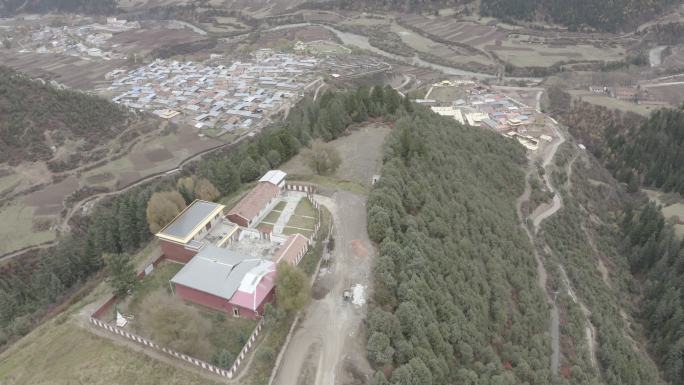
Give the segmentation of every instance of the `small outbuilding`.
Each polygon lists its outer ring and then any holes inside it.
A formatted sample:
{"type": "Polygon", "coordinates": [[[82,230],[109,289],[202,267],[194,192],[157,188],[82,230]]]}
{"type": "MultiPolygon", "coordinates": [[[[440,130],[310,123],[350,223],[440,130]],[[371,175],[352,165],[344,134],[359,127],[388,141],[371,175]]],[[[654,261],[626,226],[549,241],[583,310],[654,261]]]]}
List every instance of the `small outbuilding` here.
{"type": "Polygon", "coordinates": [[[302,258],[306,254],[309,244],[309,239],[302,234],[296,233],[297,234],[290,235],[278,250],[274,256],[273,261],[277,264],[284,260],[294,266],[298,265],[302,258]]]}

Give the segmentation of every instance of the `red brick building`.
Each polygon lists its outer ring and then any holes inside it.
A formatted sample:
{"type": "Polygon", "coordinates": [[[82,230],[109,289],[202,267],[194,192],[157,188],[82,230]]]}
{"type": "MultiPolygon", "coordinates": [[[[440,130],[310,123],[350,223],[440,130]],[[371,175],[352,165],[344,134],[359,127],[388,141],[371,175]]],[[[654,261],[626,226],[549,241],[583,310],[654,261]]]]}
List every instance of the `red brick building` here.
{"type": "Polygon", "coordinates": [[[271,170],[264,175],[253,189],[228,212],[227,217],[230,221],[244,227],[252,227],[258,224],[261,219],[270,211],[277,201],[281,192],[285,185],[284,180],[286,173],[279,170],[271,170]]]}

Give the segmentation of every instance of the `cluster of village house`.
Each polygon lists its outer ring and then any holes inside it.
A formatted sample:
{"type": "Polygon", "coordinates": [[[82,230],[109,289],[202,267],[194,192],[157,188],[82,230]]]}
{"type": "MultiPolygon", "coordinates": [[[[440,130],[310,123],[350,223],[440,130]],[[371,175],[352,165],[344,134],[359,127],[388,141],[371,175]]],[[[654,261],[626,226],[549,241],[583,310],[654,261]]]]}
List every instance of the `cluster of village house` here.
{"type": "Polygon", "coordinates": [[[117,70],[107,76],[114,79],[108,90],[119,93],[112,101],[132,108],[148,110],[165,119],[177,118],[198,128],[214,128],[217,135],[240,128],[248,129],[284,106],[297,100],[303,88],[313,80],[318,61],[311,57],[277,53],[266,48],[256,52],[254,62],[235,62],[228,65],[208,65],[192,62],[183,62],[167,60],[157,60],[147,66],[130,71],[117,70]]]}
{"type": "Polygon", "coordinates": [[[265,304],[274,300],[276,269],[277,264],[284,261],[296,266],[308,249],[311,239],[301,234],[286,235],[264,228],[256,228],[261,221],[278,203],[285,194],[302,195],[302,200],[312,193],[311,186],[298,186],[299,191],[287,191],[285,181],[286,174],[278,170],[271,170],[262,177],[254,188],[238,203],[225,214],[223,205],[206,201],[196,200],[156,234],[165,257],[185,265],[170,281],[174,294],[179,298],[236,316],[256,319],[262,317],[265,304]]]}
{"type": "Polygon", "coordinates": [[[508,137],[516,138],[522,145],[531,150],[537,150],[541,139],[549,142],[552,138],[543,132],[550,131],[546,128],[553,123],[546,115],[534,109],[472,81],[458,81],[454,82],[446,80],[432,86],[435,87],[463,87],[466,92],[466,97],[448,102],[439,102],[433,99],[418,99],[418,103],[428,105],[435,113],[453,118],[461,123],[474,127],[484,127],[497,131],[508,137]],[[531,132],[537,133],[536,138],[531,132]]]}
{"type": "Polygon", "coordinates": [[[96,23],[87,25],[70,27],[68,26],[56,27],[44,26],[30,33],[30,39],[16,39],[16,45],[20,48],[20,52],[32,52],[62,54],[72,56],[100,58],[106,60],[124,58],[123,54],[114,52],[105,48],[109,40],[116,33],[140,28],[140,24],[135,21],[131,22],[110,17],[105,24],[96,23]]]}

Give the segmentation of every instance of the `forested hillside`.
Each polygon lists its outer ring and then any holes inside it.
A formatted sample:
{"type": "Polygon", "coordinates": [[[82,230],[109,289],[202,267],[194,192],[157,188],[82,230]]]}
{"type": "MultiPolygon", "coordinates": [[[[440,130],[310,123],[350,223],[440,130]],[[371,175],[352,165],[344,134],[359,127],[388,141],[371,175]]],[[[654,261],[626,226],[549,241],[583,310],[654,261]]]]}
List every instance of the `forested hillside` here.
{"type": "Polygon", "coordinates": [[[588,148],[618,180],[629,184],[631,190],[635,192],[639,185],[657,188],[667,192],[673,191],[684,195],[684,128],[684,107],[672,109],[662,109],[655,112],[647,119],[632,113],[627,113],[581,102],[570,105],[569,99],[563,97],[562,92],[550,89],[552,112],[557,115],[575,137],[586,144],[588,148]]]}
{"type": "Polygon", "coordinates": [[[607,150],[611,152],[604,156],[607,167],[613,171],[619,180],[628,181],[632,178],[638,178],[643,185],[658,188],[666,192],[674,191],[684,195],[684,108],[664,109],[654,112],[646,122],[624,133],[614,126],[610,126],[606,133],[607,150]]]}
{"type": "Polygon", "coordinates": [[[378,370],[371,384],[414,384],[418,385],[447,384],[549,384],[554,382],[549,368],[550,342],[547,335],[548,311],[544,295],[537,285],[537,274],[532,248],[519,223],[515,208],[515,199],[523,192],[524,182],[522,167],[526,160],[523,147],[493,132],[464,128],[451,119],[441,117],[421,107],[411,114],[398,120],[388,140],[381,179],[371,193],[368,203],[368,233],[379,245],[380,253],[374,275],[374,295],[368,318],[368,356],[378,370]]]}
{"type": "Polygon", "coordinates": [[[558,23],[576,29],[586,25],[600,30],[616,31],[635,26],[636,22],[641,21],[662,11],[667,6],[677,1],[671,0],[619,0],[607,1],[585,0],[481,0],[480,11],[482,15],[506,19],[534,20],[540,17],[550,22],[558,23]]]}
{"type": "Polygon", "coordinates": [[[117,6],[116,0],[0,0],[0,16],[6,16],[17,13],[27,13],[34,12],[38,13],[55,11],[76,13],[103,14],[112,12],[116,10],[117,6]]]}
{"type": "Polygon", "coordinates": [[[8,67],[0,66],[0,133],[0,163],[7,162],[17,164],[23,161],[49,160],[53,155],[52,146],[57,148],[68,142],[79,142],[78,152],[84,152],[111,139],[124,130],[128,115],[124,109],[104,99],[69,90],[60,90],[36,80],[32,80],[8,67]]]}
{"type": "Polygon", "coordinates": [[[630,266],[635,274],[644,277],[645,291],[641,315],[645,322],[645,331],[650,339],[651,349],[666,378],[674,385],[684,384],[684,241],[676,238],[671,226],[666,225],[662,214],[656,204],[650,203],[638,210],[628,209],[622,223],[622,230],[624,235],[625,253],[629,257],[630,266]]]}
{"type": "MultiPolygon", "coordinates": [[[[611,235],[612,241],[598,243],[602,245],[616,244],[616,259],[620,256],[631,271],[637,284],[632,287],[634,298],[640,299],[638,317],[642,322],[649,341],[649,348],[667,381],[677,385],[684,384],[684,241],[675,237],[672,226],[667,223],[659,207],[643,198],[636,201],[617,199],[603,203],[604,207],[618,205],[612,209],[615,215],[604,217],[605,221],[617,230],[618,234],[611,235]]],[[[628,114],[585,103],[569,104],[569,99],[556,91],[549,90],[549,96],[553,95],[551,107],[574,136],[582,140],[603,165],[609,169],[615,178],[626,183],[628,192],[637,192],[641,185],[682,193],[684,156],[684,117],[682,108],[660,110],[647,119],[633,114],[628,114]]],[[[574,240],[582,239],[584,234],[577,231],[575,224],[587,215],[576,210],[575,218],[568,218],[558,234],[559,238],[574,233],[578,234],[574,240]]],[[[558,248],[568,255],[572,255],[572,249],[567,242],[558,248]]],[[[584,202],[602,200],[603,194],[595,194],[584,202]]],[[[585,240],[573,243],[578,248],[586,248],[585,240]]],[[[551,221],[552,225],[563,221],[562,216],[551,221]]],[[[604,314],[610,307],[599,307],[604,314]]],[[[565,216],[572,214],[573,210],[566,210],[565,216]]],[[[619,346],[611,342],[612,347],[619,346]]]]}
{"type": "Polygon", "coordinates": [[[618,219],[622,214],[623,203],[630,198],[609,174],[593,159],[585,159],[583,152],[574,145],[566,144],[555,158],[556,169],[551,172],[554,185],[562,196],[563,207],[553,216],[543,222],[539,233],[548,247],[546,259],[548,268],[555,271],[554,286],[558,287],[562,319],[569,319],[561,325],[563,357],[562,367],[572,383],[617,385],[630,384],[659,384],[659,377],[656,368],[651,364],[635,341],[640,341],[639,334],[634,335],[633,330],[639,330],[636,322],[629,321],[638,308],[639,288],[630,273],[622,236],[617,225],[618,219]],[[591,344],[587,340],[585,328],[590,324],[594,331],[591,344]],[[572,288],[575,298],[568,295],[568,286],[572,288]]]}

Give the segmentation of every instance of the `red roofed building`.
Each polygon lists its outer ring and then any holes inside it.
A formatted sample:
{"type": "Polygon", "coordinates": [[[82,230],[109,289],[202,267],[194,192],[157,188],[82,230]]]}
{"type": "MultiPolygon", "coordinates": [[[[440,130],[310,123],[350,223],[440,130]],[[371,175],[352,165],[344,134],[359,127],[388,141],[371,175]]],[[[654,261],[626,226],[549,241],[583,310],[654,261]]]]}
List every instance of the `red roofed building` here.
{"type": "Polygon", "coordinates": [[[284,260],[294,266],[298,265],[305,253],[307,252],[309,244],[309,240],[301,234],[297,233],[289,236],[283,244],[278,250],[272,260],[277,264],[284,260]]]}
{"type": "Polygon", "coordinates": [[[286,175],[284,172],[277,170],[271,170],[262,177],[257,185],[227,213],[227,217],[230,221],[243,227],[252,227],[260,221],[276,203],[284,186],[284,179],[286,175]]]}

